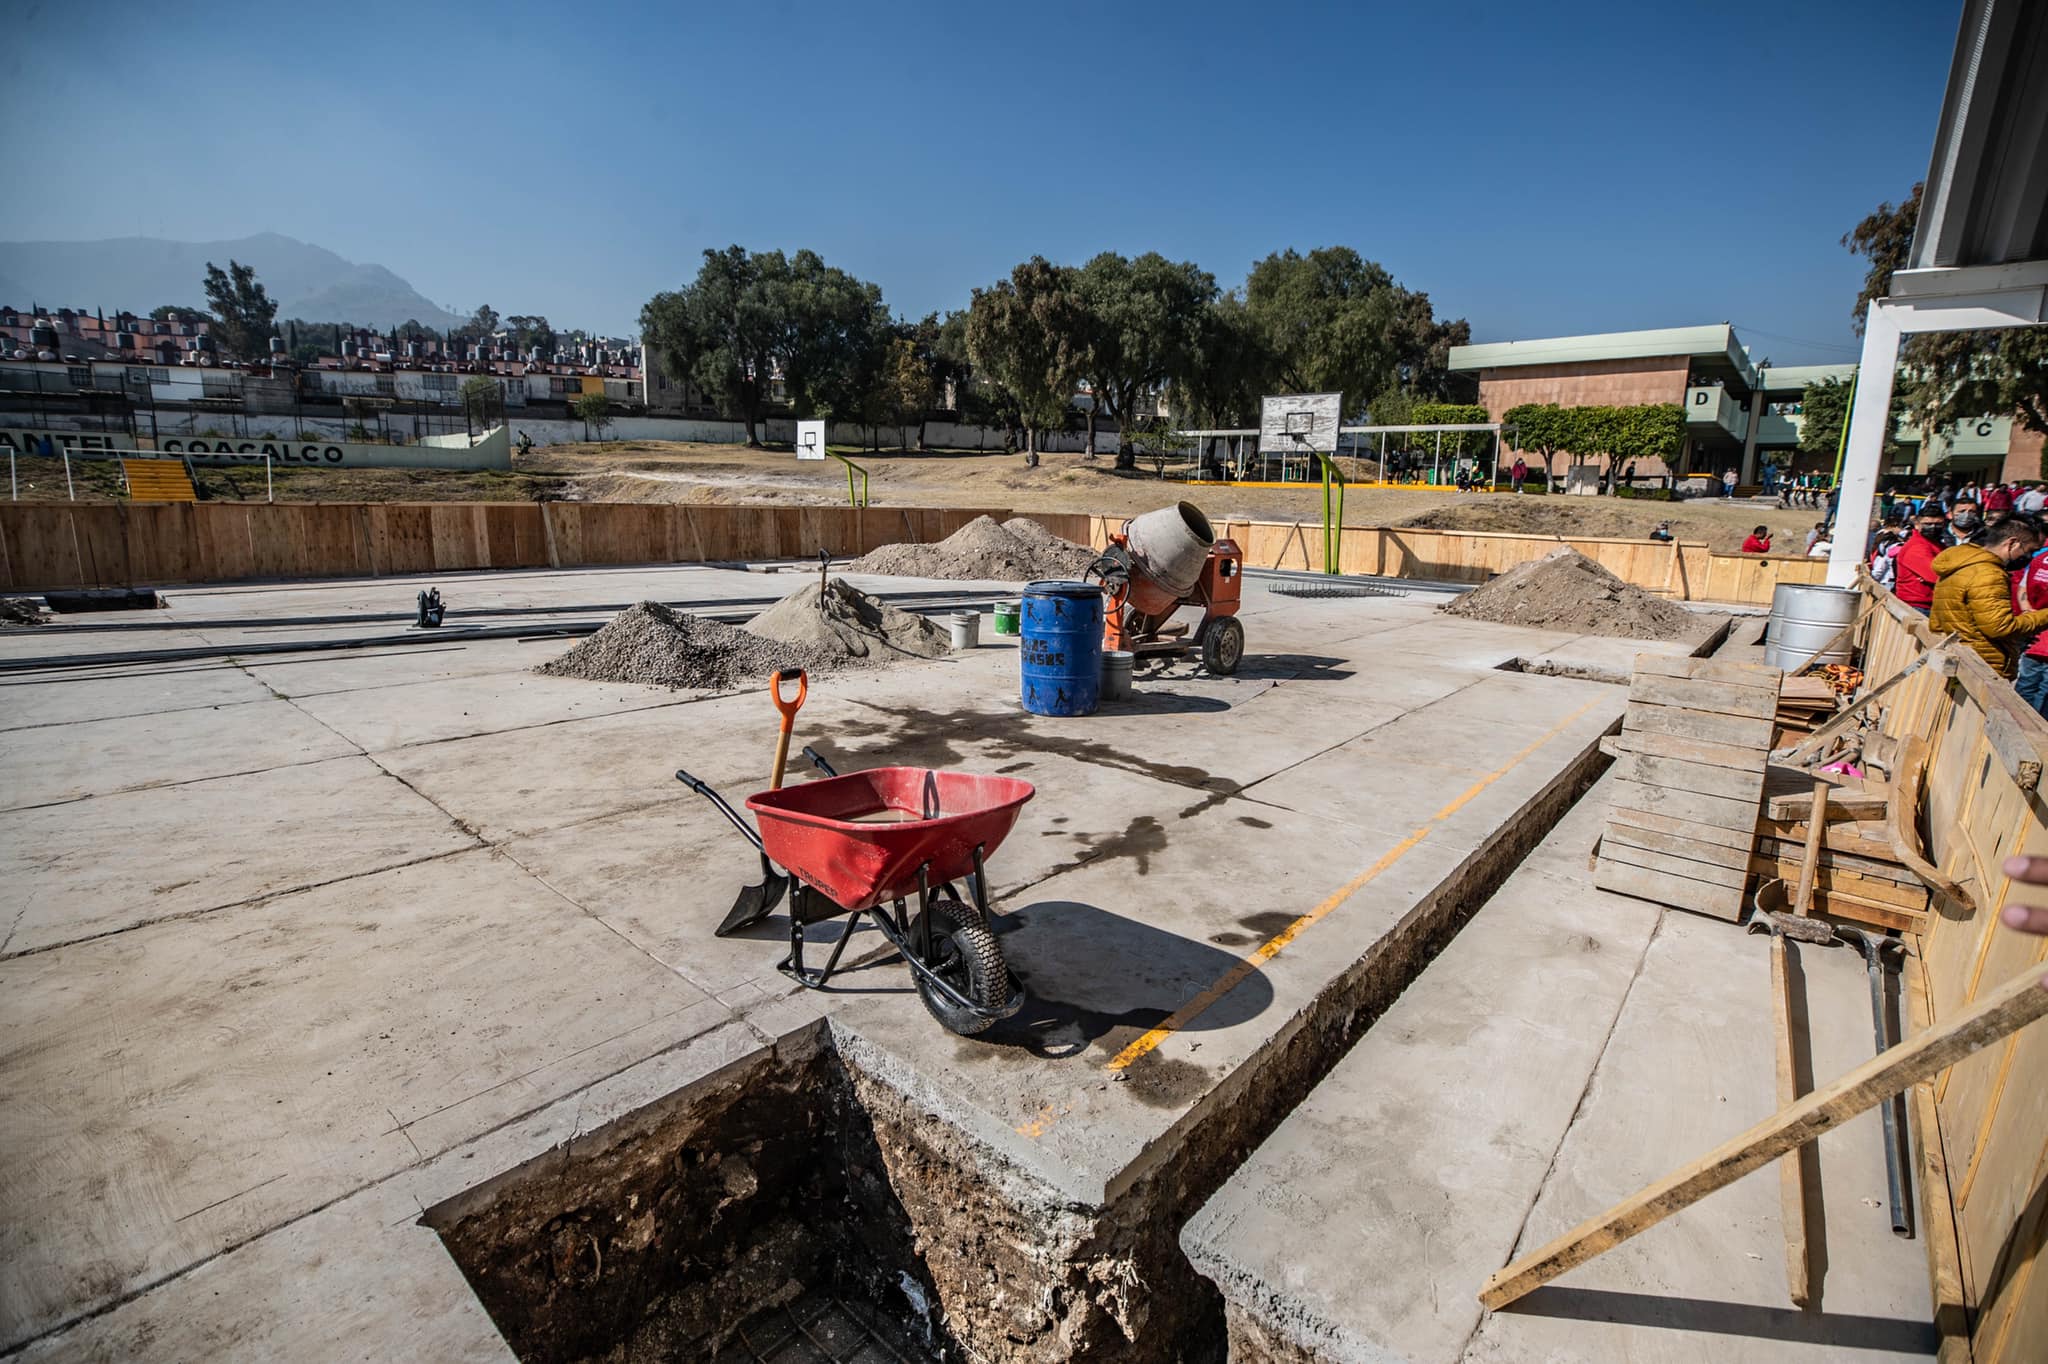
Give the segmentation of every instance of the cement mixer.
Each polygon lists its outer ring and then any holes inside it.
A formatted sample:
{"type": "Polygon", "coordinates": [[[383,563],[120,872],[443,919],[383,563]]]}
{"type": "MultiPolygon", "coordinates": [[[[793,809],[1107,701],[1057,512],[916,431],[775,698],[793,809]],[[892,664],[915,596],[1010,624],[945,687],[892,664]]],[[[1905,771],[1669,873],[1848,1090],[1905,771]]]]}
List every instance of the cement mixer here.
{"type": "Polygon", "coordinates": [[[1217,539],[1206,516],[1191,503],[1181,502],[1126,521],[1111,537],[1107,551],[1091,566],[1090,575],[1102,581],[1107,597],[1103,648],[1146,656],[1180,654],[1193,646],[1210,674],[1234,674],[1243,656],[1244,632],[1237,617],[1241,588],[1241,550],[1231,539],[1217,539]],[[1185,606],[1202,610],[1198,624],[1170,619],[1185,606]]]}

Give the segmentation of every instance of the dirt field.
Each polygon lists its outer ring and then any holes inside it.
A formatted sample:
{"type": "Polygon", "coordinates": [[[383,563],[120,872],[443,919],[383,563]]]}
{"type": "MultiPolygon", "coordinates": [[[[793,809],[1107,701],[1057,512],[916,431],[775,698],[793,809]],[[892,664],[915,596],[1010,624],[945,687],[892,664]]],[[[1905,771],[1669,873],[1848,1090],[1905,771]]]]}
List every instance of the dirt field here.
{"type": "MultiPolygon", "coordinates": [[[[277,499],[293,501],[520,501],[546,497],[633,502],[836,504],[846,496],[846,469],[835,461],[799,464],[787,450],[749,450],[741,446],[626,441],[544,447],[516,460],[514,471],[465,473],[403,470],[279,470],[274,480],[277,499]]],[[[1151,509],[1183,490],[1213,516],[1312,521],[1321,515],[1320,485],[1291,489],[1205,487],[1186,491],[1146,473],[1118,474],[1108,456],[1048,455],[1032,470],[1016,454],[890,453],[853,456],[868,472],[871,501],[881,505],[973,506],[1128,515],[1151,509]]],[[[1732,551],[1758,522],[1773,527],[1780,550],[1799,550],[1814,512],[1703,500],[1676,503],[1411,489],[1355,489],[1345,497],[1346,523],[1626,537],[1642,535],[1667,518],[1678,536],[1732,551]]],[[[262,469],[200,469],[204,496],[221,500],[262,500],[266,494],[262,469]]],[[[22,500],[60,500],[66,497],[61,463],[23,459],[20,463],[22,500]]],[[[106,461],[76,461],[80,497],[118,497],[118,479],[106,461]]]]}

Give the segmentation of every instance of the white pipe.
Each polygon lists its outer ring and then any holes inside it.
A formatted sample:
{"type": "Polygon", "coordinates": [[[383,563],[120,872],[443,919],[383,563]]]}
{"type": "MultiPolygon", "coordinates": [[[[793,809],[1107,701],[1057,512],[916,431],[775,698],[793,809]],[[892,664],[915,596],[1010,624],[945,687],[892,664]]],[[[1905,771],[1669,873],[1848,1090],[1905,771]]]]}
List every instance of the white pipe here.
{"type": "Polygon", "coordinates": [[[70,500],[75,501],[75,489],[73,485],[69,455],[69,446],[61,443],[59,447],[62,456],[67,485],[67,495],[70,500]]]}
{"type": "Polygon", "coordinates": [[[266,475],[266,502],[274,502],[273,465],[272,456],[266,451],[265,455],[266,475]]]}
{"type": "Polygon", "coordinates": [[[1891,404],[1901,333],[1898,321],[1887,300],[1873,300],[1868,309],[1853,408],[1850,414],[1846,451],[1826,583],[1844,588],[1854,584],[1870,529],[1874,499],[1891,404]]]}

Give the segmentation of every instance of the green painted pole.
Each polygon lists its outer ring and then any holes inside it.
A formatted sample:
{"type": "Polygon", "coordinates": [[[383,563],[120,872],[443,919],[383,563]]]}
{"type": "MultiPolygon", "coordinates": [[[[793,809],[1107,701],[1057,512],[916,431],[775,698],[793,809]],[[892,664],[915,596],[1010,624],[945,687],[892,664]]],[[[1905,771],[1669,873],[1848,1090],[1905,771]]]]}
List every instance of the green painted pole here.
{"type": "Polygon", "coordinates": [[[1842,419],[1841,430],[1838,437],[1838,452],[1833,474],[1832,487],[1840,487],[1842,472],[1846,454],[1846,444],[1851,418],[1853,414],[1860,372],[1860,366],[1857,372],[1853,373],[1842,419]]]}

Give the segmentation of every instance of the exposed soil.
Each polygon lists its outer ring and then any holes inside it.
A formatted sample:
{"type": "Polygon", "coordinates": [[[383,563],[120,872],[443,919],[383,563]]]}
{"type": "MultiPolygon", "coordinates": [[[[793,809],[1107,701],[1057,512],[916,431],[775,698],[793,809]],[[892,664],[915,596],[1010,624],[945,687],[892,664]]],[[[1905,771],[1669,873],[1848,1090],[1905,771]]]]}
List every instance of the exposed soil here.
{"type": "Polygon", "coordinates": [[[937,544],[898,543],[883,546],[848,565],[848,571],[934,579],[1018,581],[1077,578],[1095,558],[1093,550],[1055,536],[1027,518],[1015,518],[1004,524],[982,515],[937,544]]]}
{"type": "Polygon", "coordinates": [[[1577,631],[1635,639],[1669,640],[1702,637],[1720,624],[1720,618],[1701,615],[1635,587],[1569,547],[1561,547],[1542,558],[1520,564],[1439,609],[1450,615],[1509,624],[1577,631]]]}
{"type": "Polygon", "coordinates": [[[633,606],[556,658],[535,669],[545,675],[669,687],[721,689],[759,680],[780,669],[797,668],[823,673],[848,665],[848,654],[818,646],[767,639],[741,628],[679,612],[661,603],[649,601],[633,606]]]}
{"type": "Polygon", "coordinates": [[[900,658],[936,658],[950,652],[949,634],[934,622],[862,592],[836,577],[827,585],[809,584],[749,621],[745,632],[802,648],[827,651],[846,657],[885,662],[900,658]]]}

